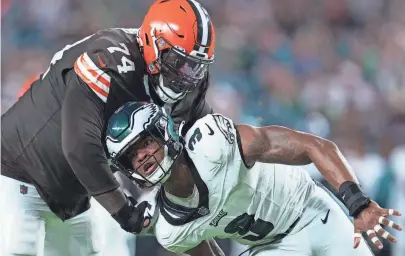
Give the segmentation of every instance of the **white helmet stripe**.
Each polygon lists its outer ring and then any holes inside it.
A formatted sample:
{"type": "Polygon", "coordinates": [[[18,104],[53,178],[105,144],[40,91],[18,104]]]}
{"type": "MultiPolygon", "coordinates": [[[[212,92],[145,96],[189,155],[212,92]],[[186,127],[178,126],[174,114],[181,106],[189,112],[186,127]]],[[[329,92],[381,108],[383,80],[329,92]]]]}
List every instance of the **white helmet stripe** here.
{"type": "MultiPolygon", "coordinates": [[[[208,14],[206,12],[201,5],[197,2],[193,0],[188,0],[188,2],[192,7],[195,12],[195,14],[197,17],[197,21],[198,28],[202,28],[202,31],[198,30],[197,40],[201,38],[201,39],[198,43],[204,46],[208,44],[209,33],[209,29],[210,23],[208,14]]],[[[198,49],[194,48],[197,50],[202,53],[204,53],[205,48],[207,47],[199,46],[198,49]]]]}

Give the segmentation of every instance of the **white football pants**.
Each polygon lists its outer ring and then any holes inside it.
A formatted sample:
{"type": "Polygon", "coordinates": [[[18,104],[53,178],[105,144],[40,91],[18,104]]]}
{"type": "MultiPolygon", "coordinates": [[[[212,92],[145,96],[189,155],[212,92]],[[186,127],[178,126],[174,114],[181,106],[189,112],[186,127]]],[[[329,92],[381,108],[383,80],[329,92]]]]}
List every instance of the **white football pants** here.
{"type": "Polygon", "coordinates": [[[354,228],[352,223],[335,199],[338,200],[320,187],[316,186],[314,194],[310,198],[307,206],[301,218],[291,232],[291,233],[278,242],[263,246],[253,247],[249,255],[260,256],[369,256],[373,254],[363,238],[358,248],[353,250],[354,234],[354,228]]]}
{"type": "Polygon", "coordinates": [[[52,212],[47,205],[40,197],[34,186],[4,176],[0,176],[0,255],[5,256],[19,255],[52,256],[85,256],[92,255],[96,256],[125,255],[123,256],[135,255],[135,236],[123,231],[118,224],[100,204],[95,200],[91,198],[91,208],[77,216],[63,222],[52,212]],[[20,188],[27,191],[20,192],[20,188]]]}

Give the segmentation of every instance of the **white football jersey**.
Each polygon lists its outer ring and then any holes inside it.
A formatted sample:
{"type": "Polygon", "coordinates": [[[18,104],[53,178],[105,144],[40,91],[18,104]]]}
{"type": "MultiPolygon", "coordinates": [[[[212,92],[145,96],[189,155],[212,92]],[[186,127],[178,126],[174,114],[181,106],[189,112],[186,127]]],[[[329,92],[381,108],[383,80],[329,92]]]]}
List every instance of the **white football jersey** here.
{"type": "Polygon", "coordinates": [[[202,207],[201,211],[204,216],[184,224],[173,224],[160,212],[155,228],[155,232],[158,242],[167,249],[174,252],[184,252],[196,246],[204,240],[214,238],[228,238],[244,244],[251,245],[272,241],[275,235],[284,233],[301,215],[308,199],[312,193],[315,185],[305,170],[300,167],[275,164],[257,163],[251,168],[246,167],[243,160],[237,132],[231,120],[217,114],[212,114],[198,120],[185,136],[186,149],[188,154],[195,166],[202,181],[207,189],[193,194],[190,198],[174,200],[174,196],[165,194],[169,200],[177,205],[183,203],[179,208],[186,207],[195,207],[199,203],[194,200],[202,195],[198,193],[208,193],[208,209],[202,207]]]}

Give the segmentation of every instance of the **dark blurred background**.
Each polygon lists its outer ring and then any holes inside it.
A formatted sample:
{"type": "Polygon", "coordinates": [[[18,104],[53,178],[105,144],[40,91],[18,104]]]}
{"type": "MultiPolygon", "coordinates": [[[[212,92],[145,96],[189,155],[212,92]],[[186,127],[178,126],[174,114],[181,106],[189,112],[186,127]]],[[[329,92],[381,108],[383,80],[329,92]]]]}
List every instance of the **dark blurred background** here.
{"type": "MultiPolygon", "coordinates": [[[[350,162],[368,194],[384,207],[396,208],[405,211],[405,0],[199,0],[210,14],[216,28],[216,61],[212,69],[212,84],[208,97],[216,111],[230,117],[235,121],[257,125],[277,124],[313,133],[331,139],[336,142],[350,162]]],[[[3,114],[15,101],[18,91],[25,83],[46,69],[54,53],[66,45],[104,28],[111,27],[138,27],[152,0],[2,0],[1,13],[2,30],[1,53],[1,110],[3,114]]],[[[138,238],[137,255],[171,255],[160,248],[152,238],[138,238]]],[[[397,234],[400,241],[396,246],[388,246],[378,255],[405,256],[405,236],[403,231],[401,235],[397,234]]],[[[220,241],[228,255],[238,255],[244,248],[227,241],[220,241]]],[[[313,166],[306,166],[315,179],[322,180],[313,166]]],[[[396,219],[405,227],[405,219],[396,219]]]]}

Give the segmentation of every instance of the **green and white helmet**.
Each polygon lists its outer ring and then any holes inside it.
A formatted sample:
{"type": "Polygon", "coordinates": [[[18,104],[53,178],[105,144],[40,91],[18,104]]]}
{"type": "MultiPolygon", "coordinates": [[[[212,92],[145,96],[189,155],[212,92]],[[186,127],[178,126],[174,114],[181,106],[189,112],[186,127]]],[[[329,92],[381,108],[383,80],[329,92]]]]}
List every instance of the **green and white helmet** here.
{"type": "Polygon", "coordinates": [[[106,133],[106,144],[111,160],[112,164],[137,184],[143,186],[153,186],[159,183],[163,183],[170,175],[171,167],[183,150],[183,146],[177,133],[175,132],[173,120],[166,114],[164,109],[152,103],[130,102],[116,110],[109,120],[106,133]],[[145,159],[140,166],[135,170],[132,166],[131,147],[147,136],[149,136],[158,142],[159,146],[164,147],[164,159],[160,162],[152,155],[145,159]],[[138,170],[152,157],[159,167],[147,176],[142,175],[138,170]]]}

